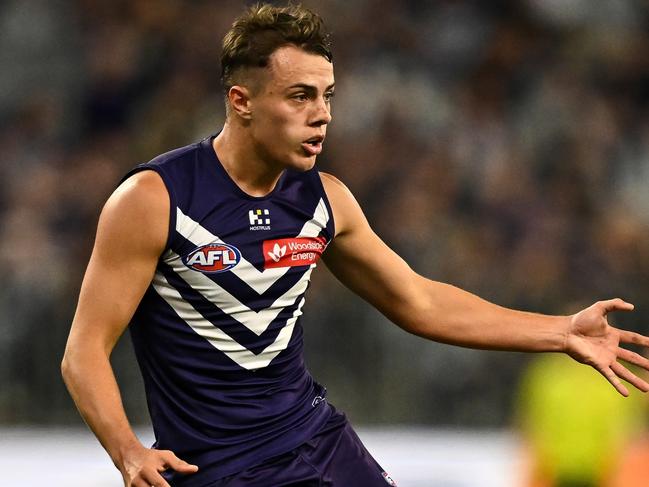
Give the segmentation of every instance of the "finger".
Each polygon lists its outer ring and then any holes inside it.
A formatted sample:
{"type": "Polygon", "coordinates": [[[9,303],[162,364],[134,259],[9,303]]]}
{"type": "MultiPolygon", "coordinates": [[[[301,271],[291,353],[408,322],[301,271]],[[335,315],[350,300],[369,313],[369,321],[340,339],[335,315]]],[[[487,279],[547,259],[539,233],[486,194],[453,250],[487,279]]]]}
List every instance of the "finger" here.
{"type": "Polygon", "coordinates": [[[629,391],[622,383],[613,370],[609,367],[603,369],[597,369],[611,384],[619,393],[625,397],[629,397],[629,391]]]}
{"type": "Polygon", "coordinates": [[[649,392],[649,383],[643,380],[634,374],[621,364],[616,362],[610,367],[616,375],[631,384],[638,389],[644,392],[649,392]]]}
{"type": "Polygon", "coordinates": [[[608,313],[614,311],[630,311],[634,309],[634,305],[623,300],[619,298],[603,301],[598,302],[604,309],[608,313]]]}
{"type": "Polygon", "coordinates": [[[158,472],[154,471],[147,471],[141,475],[145,482],[143,485],[145,485],[148,487],[171,487],[166,481],[158,472]]]}
{"type": "Polygon", "coordinates": [[[178,458],[173,452],[169,451],[163,451],[164,455],[165,467],[170,468],[178,472],[187,474],[194,473],[198,470],[198,466],[190,464],[178,458]]]}
{"type": "Polygon", "coordinates": [[[649,337],[634,332],[623,330],[618,329],[621,342],[626,343],[635,344],[647,347],[649,347],[649,337]]]}
{"type": "Polygon", "coordinates": [[[142,474],[142,475],[132,480],[128,487],[170,487],[168,483],[164,479],[158,475],[159,479],[157,481],[153,476],[149,475],[142,474]]]}
{"type": "Polygon", "coordinates": [[[649,371],[649,360],[641,355],[626,349],[622,348],[618,348],[618,352],[617,354],[618,358],[635,365],[643,368],[649,371]]]}

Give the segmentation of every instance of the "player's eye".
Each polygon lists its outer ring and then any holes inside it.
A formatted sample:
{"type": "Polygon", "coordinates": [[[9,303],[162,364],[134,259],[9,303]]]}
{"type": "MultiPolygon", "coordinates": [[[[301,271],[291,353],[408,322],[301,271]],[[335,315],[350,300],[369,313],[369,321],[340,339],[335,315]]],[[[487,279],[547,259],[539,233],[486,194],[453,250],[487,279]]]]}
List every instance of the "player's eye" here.
{"type": "Polygon", "coordinates": [[[330,102],[335,95],[335,93],[333,92],[327,92],[329,93],[325,93],[324,98],[326,102],[330,102]]]}
{"type": "Polygon", "coordinates": [[[302,101],[300,102],[306,101],[308,100],[308,96],[304,93],[298,93],[294,95],[293,94],[292,98],[298,101],[302,101]]]}

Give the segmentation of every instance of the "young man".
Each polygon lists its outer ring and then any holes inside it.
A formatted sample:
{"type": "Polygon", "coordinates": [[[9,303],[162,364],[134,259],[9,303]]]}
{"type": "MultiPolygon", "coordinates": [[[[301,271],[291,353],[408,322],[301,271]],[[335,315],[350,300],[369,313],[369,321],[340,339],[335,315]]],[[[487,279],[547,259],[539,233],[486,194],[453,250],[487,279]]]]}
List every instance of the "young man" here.
{"type": "Polygon", "coordinates": [[[432,340],[475,348],[563,352],[599,370],[623,396],[629,393],[620,378],[647,392],[649,385],[619,363],[618,358],[649,369],[649,360],[617,346],[621,342],[649,345],[647,337],[609,327],[606,317],[610,311],[633,309],[621,299],[599,302],[572,316],[549,316],[520,312],[496,306],[460,289],[419,276],[374,234],[355,199],[338,179],[313,169],[331,119],[330,105],[334,89],[332,55],[320,18],[301,7],[276,8],[267,5],[253,8],[236,21],[224,39],[222,65],[228,117],[221,132],[198,143],[172,151],[132,170],[108,201],[100,217],[95,246],[81,291],[62,367],[64,379],[80,411],[121,472],[126,486],[376,486],[393,483],[362,445],[344,417],[325,401],[325,390],[309,376],[302,359],[302,330],[298,322],[309,278],[320,256],[338,279],[407,331],[432,340]],[[111,351],[128,323],[143,376],[157,444],[150,450],[138,441],[128,423],[109,361],[111,351]]]}

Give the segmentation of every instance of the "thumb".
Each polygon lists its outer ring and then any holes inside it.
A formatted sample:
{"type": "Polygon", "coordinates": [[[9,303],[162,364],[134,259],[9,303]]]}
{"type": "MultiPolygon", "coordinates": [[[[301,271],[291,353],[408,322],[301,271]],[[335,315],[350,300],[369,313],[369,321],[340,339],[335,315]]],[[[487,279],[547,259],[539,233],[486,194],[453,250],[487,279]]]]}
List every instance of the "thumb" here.
{"type": "Polygon", "coordinates": [[[599,303],[604,309],[606,313],[614,311],[630,311],[634,309],[634,305],[623,300],[619,298],[609,299],[611,300],[602,301],[599,303]]]}
{"type": "Polygon", "coordinates": [[[190,464],[178,458],[174,453],[170,451],[166,451],[165,460],[165,467],[170,468],[178,472],[187,474],[194,473],[198,471],[198,466],[190,464]]]}

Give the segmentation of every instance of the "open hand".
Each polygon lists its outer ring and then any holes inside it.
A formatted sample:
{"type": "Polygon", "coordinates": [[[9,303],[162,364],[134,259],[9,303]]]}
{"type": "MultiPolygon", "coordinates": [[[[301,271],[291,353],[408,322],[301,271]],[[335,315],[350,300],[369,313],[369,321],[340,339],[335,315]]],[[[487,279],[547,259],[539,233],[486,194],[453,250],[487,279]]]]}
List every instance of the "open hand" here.
{"type": "Polygon", "coordinates": [[[615,311],[632,311],[635,306],[620,299],[614,299],[598,302],[570,317],[570,325],[566,340],[566,353],[579,362],[592,366],[604,376],[621,395],[629,396],[629,391],[620,379],[625,380],[643,392],[649,392],[649,383],[637,376],[618,361],[620,359],[645,369],[649,371],[649,360],[638,354],[620,347],[619,343],[629,343],[649,347],[649,338],[640,334],[615,328],[609,325],[607,318],[608,313],[615,311]]]}
{"type": "Polygon", "coordinates": [[[125,487],[171,487],[160,474],[166,470],[171,469],[181,473],[188,474],[195,473],[199,468],[180,459],[172,452],[168,450],[158,450],[146,448],[142,446],[128,455],[121,470],[124,481],[125,487]]]}

